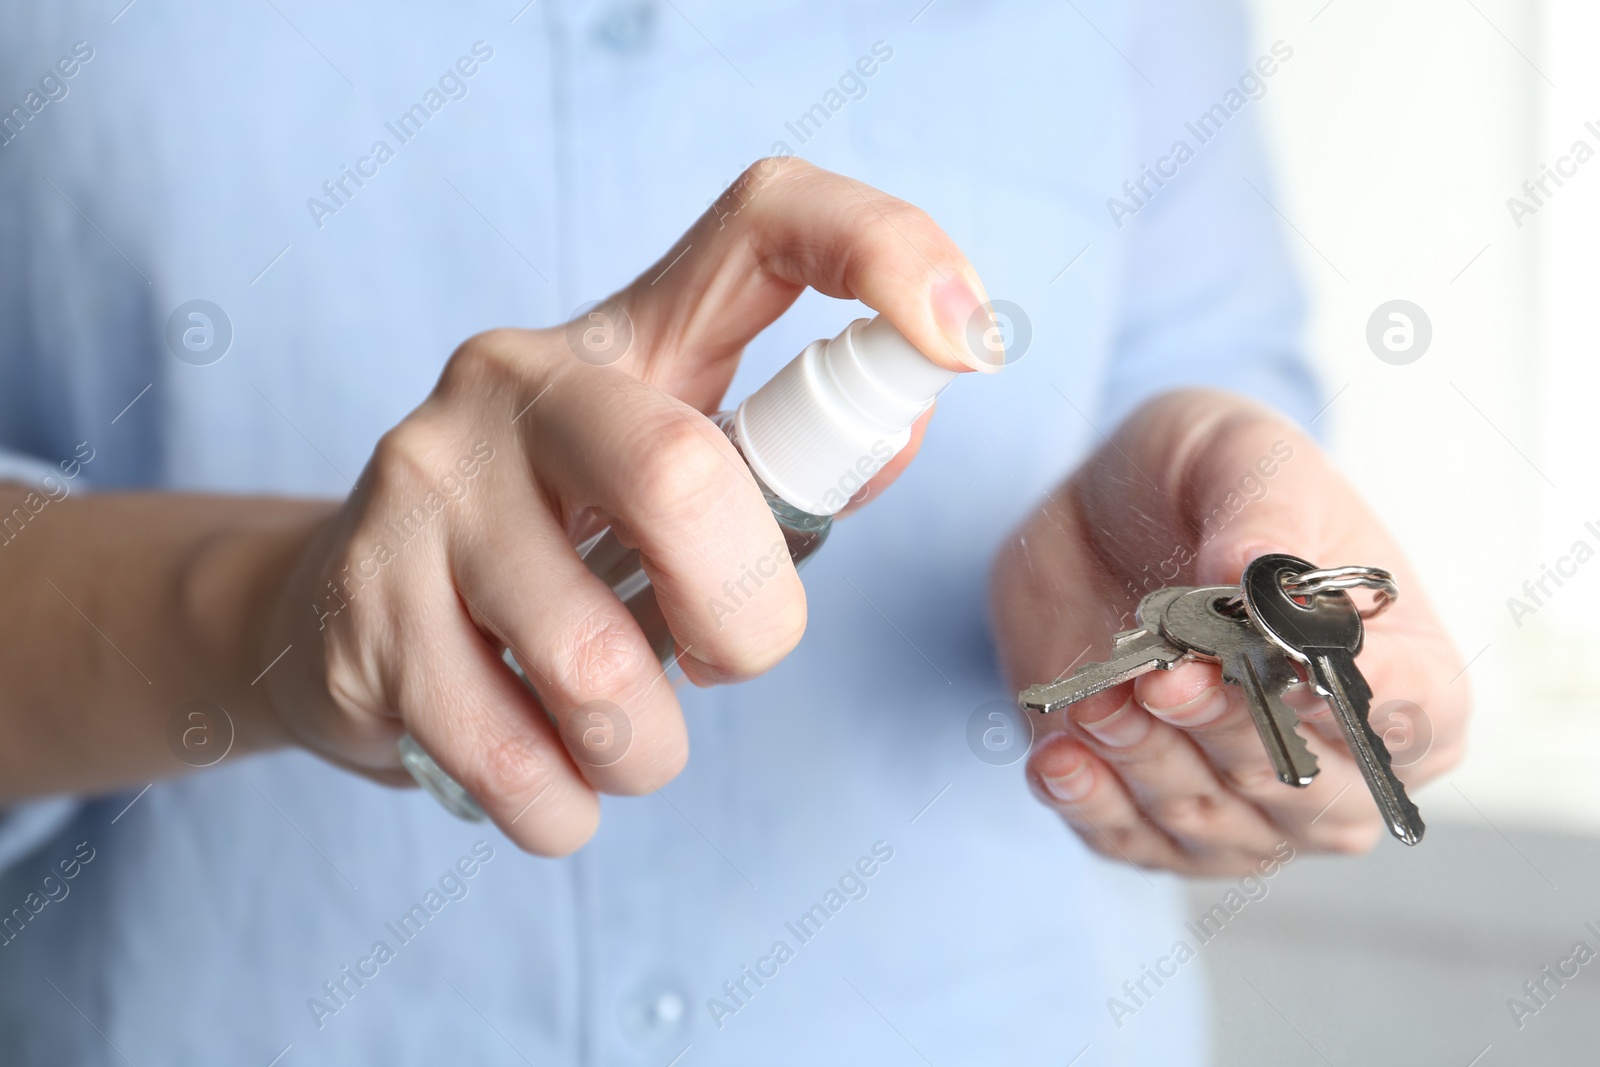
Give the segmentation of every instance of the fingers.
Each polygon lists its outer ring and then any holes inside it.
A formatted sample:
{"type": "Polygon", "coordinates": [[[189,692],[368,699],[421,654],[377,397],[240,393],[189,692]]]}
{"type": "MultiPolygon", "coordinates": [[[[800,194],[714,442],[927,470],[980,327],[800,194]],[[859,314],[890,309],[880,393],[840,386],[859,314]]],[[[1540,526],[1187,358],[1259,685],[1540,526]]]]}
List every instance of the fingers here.
{"type": "Polygon", "coordinates": [[[885,315],[927,357],[952,369],[997,369],[1001,361],[986,347],[968,338],[972,322],[987,298],[976,271],[950,238],[921,210],[873,188],[794,158],[762,160],[748,169],[662,259],[619,295],[641,336],[650,339],[632,358],[635,372],[706,411],[719,397],[728,367],[758,333],[781,314],[808,286],[834,297],[859,300],[885,315]]]}
{"type": "Polygon", "coordinates": [[[1038,748],[1029,761],[1029,782],[1037,796],[1060,815],[1088,846],[1107,858],[1150,868],[1182,870],[1190,859],[1161,829],[1146,819],[1115,773],[1080,742],[1059,734],[1038,748]]]}
{"type": "MultiPolygon", "coordinates": [[[[753,169],[654,267],[616,297],[624,331],[606,317],[592,328],[623,353],[614,365],[579,358],[566,331],[494,331],[468,341],[453,355],[428,401],[381,442],[336,526],[302,561],[274,624],[327,651],[326,662],[268,685],[313,747],[377,777],[392,777],[396,717],[512,838],[532,852],[564,854],[588,839],[599,815],[595,789],[634,793],[658,787],[682,767],[688,749],[681,715],[644,631],[613,592],[578,560],[567,536],[583,516],[604,515],[621,545],[634,546],[687,676],[701,684],[747,678],[771,668],[796,645],[806,624],[805,599],[785,539],[752,474],[722,432],[702,415],[718,402],[746,344],[809,287],[873,306],[930,359],[952,369],[998,369],[1004,355],[989,349],[984,289],[964,255],[924,213],[893,197],[796,160],[773,160],[753,169]],[[509,646],[537,692],[537,701],[498,657],[509,646]],[[289,601],[315,608],[315,624],[290,619],[289,601]],[[467,504],[465,481],[483,479],[467,504]]],[[[910,458],[914,443],[871,484],[880,490],[910,458]]]]}
{"type": "MultiPolygon", "coordinates": [[[[1221,500],[1247,482],[1264,494],[1243,506],[1213,536],[1198,547],[1194,564],[1198,582],[1235,582],[1250,561],[1264,554],[1286,552],[1322,565],[1373,564],[1393,571],[1403,592],[1393,607],[1368,622],[1359,667],[1373,689],[1372,713],[1403,700],[1424,732],[1425,749],[1396,770],[1409,782],[1426,782],[1461,759],[1470,694],[1463,678],[1461,656],[1428,603],[1420,578],[1409,566],[1400,549],[1319,448],[1276,421],[1253,414],[1243,424],[1242,431],[1201,449],[1189,467],[1200,498],[1221,500]],[[1266,471],[1277,471],[1278,487],[1267,492],[1266,471]]],[[[1331,740],[1340,736],[1323,706],[1310,715],[1309,726],[1331,740]]],[[[1336,751],[1345,752],[1342,742],[1335,740],[1336,751]]]]}
{"type": "Polygon", "coordinates": [[[1443,630],[1418,630],[1409,616],[1399,614],[1400,605],[1373,621],[1367,629],[1366,649],[1358,662],[1374,692],[1369,721],[1387,744],[1397,774],[1408,784],[1417,785],[1434,779],[1458,765],[1465,754],[1472,691],[1458,652],[1443,630]]]}
{"type": "Polygon", "coordinates": [[[752,475],[723,433],[702,415],[645,383],[595,367],[567,373],[557,384],[563,399],[529,424],[527,453],[537,463],[540,481],[552,487],[569,513],[593,506],[612,518],[627,540],[638,547],[664,617],[682,652],[680,662],[691,679],[701,684],[747,678],[771,668],[797,644],[806,624],[805,595],[781,532],[752,475]],[[615,417],[618,409],[630,412],[626,420],[615,417]]]}
{"type": "Polygon", "coordinates": [[[1318,762],[1318,773],[1308,787],[1293,787],[1279,781],[1241,690],[1222,682],[1218,666],[1192,662],[1158,677],[1148,675],[1135,682],[1135,699],[1158,720],[1182,731],[1196,747],[1223,787],[1260,811],[1277,830],[1278,837],[1315,850],[1352,853],[1369,850],[1382,830],[1375,804],[1371,803],[1360,774],[1342,741],[1304,723],[1298,728],[1318,762]],[[1357,788],[1353,797],[1346,796],[1352,784],[1357,788]]]}
{"type": "Polygon", "coordinates": [[[1155,678],[1148,675],[1137,680],[1134,687],[1136,701],[1160,720],[1183,731],[1209,760],[1221,781],[1229,788],[1251,799],[1274,799],[1270,785],[1280,784],[1241,692],[1223,682],[1219,666],[1206,663],[1189,663],[1155,678]]]}
{"type": "Polygon", "coordinates": [[[1147,675],[1137,680],[1133,689],[1140,705],[1167,723],[1184,731],[1207,757],[1225,785],[1253,800],[1272,802],[1278,800],[1280,782],[1241,689],[1223,682],[1219,665],[1193,661],[1158,676],[1147,675]]]}
{"type": "MultiPolygon", "coordinates": [[[[1220,782],[1187,736],[1129,701],[1087,727],[1084,739],[1058,733],[1040,744],[1029,761],[1029,779],[1035,791],[1091,847],[1106,857],[1194,876],[1243,874],[1287,844],[1316,851],[1358,853],[1371,848],[1383,831],[1379,818],[1352,765],[1347,764],[1304,791],[1272,782],[1296,812],[1283,822],[1266,817],[1270,813],[1220,782]]],[[[1320,741],[1312,743],[1320,758],[1329,755],[1320,741]]]]}
{"type": "Polygon", "coordinates": [[[1084,734],[1090,749],[1118,775],[1133,802],[1191,856],[1236,852],[1251,854],[1270,849],[1283,836],[1254,806],[1224,785],[1197,746],[1183,731],[1154,717],[1136,701],[1128,687],[1121,687],[1121,701],[1107,712],[1103,706],[1072,717],[1084,734]]]}
{"type": "MultiPolygon", "coordinates": [[[[1008,674],[1020,687],[1049,678],[1103,650],[1110,632],[1132,625],[1128,611],[1143,593],[1167,585],[1235,584],[1248,561],[1265,552],[1286,550],[1324,565],[1370,563],[1394,569],[1403,589],[1400,603],[1370,624],[1360,666],[1374,690],[1374,729],[1400,731],[1417,749],[1397,771],[1409,782],[1423,781],[1459,759],[1467,702],[1458,655],[1423,598],[1394,541],[1311,441],[1271,412],[1225,394],[1195,390],[1166,395],[1143,408],[1040,509],[998,558],[994,573],[995,629],[1008,674]],[[1383,711],[1398,700],[1408,702],[1403,713],[1383,711]]],[[[1175,861],[1156,844],[1143,850],[1157,862],[1187,872],[1254,852],[1264,855],[1282,841],[1322,851],[1357,852],[1369,848],[1384,832],[1374,804],[1325,706],[1307,691],[1285,695],[1305,716],[1299,729],[1321,768],[1311,785],[1301,790],[1278,782],[1241,692],[1220,684],[1219,668],[1191,662],[1076,707],[1067,737],[1039,742],[1044,755],[1056,744],[1078,746],[1093,772],[1085,778],[1108,798],[1104,819],[1113,820],[1118,802],[1137,810],[1177,851],[1175,861]]]]}
{"type": "Polygon", "coordinates": [[[687,734],[676,697],[643,631],[621,601],[579,559],[560,528],[527,497],[505,492],[495,501],[496,520],[458,530],[451,554],[458,592],[477,622],[511,650],[537,693],[543,710],[554,722],[576,769],[593,788],[607,793],[634,794],[649,792],[667,783],[681,770],[688,756],[687,734]]]}
{"type": "Polygon", "coordinates": [[[565,856],[588,841],[599,822],[599,800],[568,757],[554,726],[521,684],[499,659],[498,650],[480,635],[448,587],[426,601],[442,607],[427,619],[426,640],[407,642],[406,655],[391,660],[390,700],[415,738],[438,764],[470,793],[499,828],[525,850],[544,856],[565,856]]]}

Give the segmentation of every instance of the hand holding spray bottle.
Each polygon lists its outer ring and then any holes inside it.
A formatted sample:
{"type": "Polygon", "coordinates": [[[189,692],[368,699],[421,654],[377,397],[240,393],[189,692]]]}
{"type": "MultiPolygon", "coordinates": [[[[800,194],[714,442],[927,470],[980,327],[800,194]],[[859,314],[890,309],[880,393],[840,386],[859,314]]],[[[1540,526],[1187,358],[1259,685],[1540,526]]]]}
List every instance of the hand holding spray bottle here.
{"type": "MultiPolygon", "coordinates": [[[[789,554],[797,567],[820,548],[831,530],[833,517],[872,477],[910,443],[912,426],[957,374],[930,361],[882,316],[854,321],[835,338],[816,340],[733,410],[711,416],[750,467],[783,534],[789,554]]],[[[672,663],[677,649],[636,550],[628,547],[608,528],[577,547],[591,572],[606,582],[635,618],[664,667],[672,663]]],[[[473,799],[407,734],[399,742],[403,764],[421,786],[457,817],[481,822],[486,816],[473,799]]],[[[1004,361],[1001,351],[984,351],[983,357],[997,367],[1004,361]]],[[[505,661],[522,674],[509,650],[505,661]]]]}

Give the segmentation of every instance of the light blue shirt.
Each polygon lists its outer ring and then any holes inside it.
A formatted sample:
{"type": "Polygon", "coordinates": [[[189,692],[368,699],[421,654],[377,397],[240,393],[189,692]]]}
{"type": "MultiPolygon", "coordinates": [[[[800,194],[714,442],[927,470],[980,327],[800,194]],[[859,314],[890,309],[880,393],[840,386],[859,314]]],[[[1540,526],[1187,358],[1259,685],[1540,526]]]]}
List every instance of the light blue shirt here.
{"type": "MultiPolygon", "coordinates": [[[[994,295],[1026,309],[1032,347],[997,379],[961,379],[945,394],[920,457],[892,491],[843,524],[805,573],[812,621],[800,648],[766,678],[733,688],[682,692],[694,752],[686,772],[656,796],[608,799],[594,842],[561,862],[523,856],[495,831],[455,822],[423,794],[378,788],[298,751],[240,760],[117,795],[20,804],[0,823],[0,917],[24,910],[0,944],[0,1056],[7,1064],[821,1064],[1191,1064],[1205,1061],[1203,963],[1190,962],[1118,1019],[1107,1004],[1185,934],[1176,882],[1098,860],[1025,792],[1019,767],[982,763],[967,746],[968,718],[986,702],[1006,699],[986,626],[985,573],[997,545],[1126,411],[1157,391],[1197,382],[1245,391],[1304,419],[1317,405],[1300,349],[1300,303],[1275,226],[1249,92],[1226,97],[1255,62],[1232,0],[1134,4],[938,0],[769,2],[542,0],[473,5],[135,2],[10,3],[0,43],[0,107],[12,112],[0,151],[0,440],[5,474],[33,479],[90,450],[70,489],[147,488],[344,495],[378,437],[424,397],[454,346],[486,327],[554,324],[643,271],[753,158],[791,151],[923,206],[969,254],[994,295]],[[222,307],[233,339],[219,362],[177,358],[166,337],[169,315],[197,298],[222,307]],[[1204,144],[1184,127],[1221,101],[1204,144]],[[1161,164],[1184,139],[1194,158],[1161,164]]],[[[736,401],[813,338],[832,335],[862,309],[809,295],[752,347],[729,396],[736,401]]],[[[1291,59],[1261,86],[1296,77],[1291,59]]]]}

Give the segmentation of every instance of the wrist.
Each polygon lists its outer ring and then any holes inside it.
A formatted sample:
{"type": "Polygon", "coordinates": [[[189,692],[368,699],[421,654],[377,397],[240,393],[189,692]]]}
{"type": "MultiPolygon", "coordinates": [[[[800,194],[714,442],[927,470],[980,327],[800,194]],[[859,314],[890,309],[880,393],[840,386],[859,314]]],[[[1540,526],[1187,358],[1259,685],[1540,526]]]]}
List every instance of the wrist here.
{"type": "Polygon", "coordinates": [[[218,528],[197,544],[180,571],[178,606],[181,630],[193,651],[194,692],[210,695],[227,710],[235,728],[233,752],[237,755],[286,747],[295,739],[273,707],[265,675],[281,668],[298,651],[290,640],[277,641],[273,621],[300,559],[336,505],[293,501],[260,501],[241,520],[218,528]]]}

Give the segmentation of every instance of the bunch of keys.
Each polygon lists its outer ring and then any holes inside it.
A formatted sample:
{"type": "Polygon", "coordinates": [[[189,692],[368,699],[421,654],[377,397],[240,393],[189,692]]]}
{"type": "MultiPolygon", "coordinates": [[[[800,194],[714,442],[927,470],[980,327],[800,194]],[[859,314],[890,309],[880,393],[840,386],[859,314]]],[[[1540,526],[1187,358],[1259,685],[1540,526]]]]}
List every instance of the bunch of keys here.
{"type": "Polygon", "coordinates": [[[1020,706],[1046,714],[1157,669],[1166,670],[1194,658],[1221,664],[1223,681],[1241,688],[1278,779],[1289,786],[1305,787],[1318,772],[1317,762],[1296,729],[1298,718],[1282,695],[1301,679],[1295,665],[1303,666],[1315,691],[1326,699],[1368,787],[1392,834],[1407,845],[1417,845],[1426,830],[1420,814],[1392,769],[1390,753],[1368,721],[1372,691],[1354,662],[1363,645],[1364,619],[1383,611],[1399,594],[1390,574],[1375,567],[1349,567],[1321,570],[1304,560],[1283,553],[1258,557],[1246,567],[1239,586],[1169,587],[1145,595],[1136,612],[1138,627],[1115,635],[1111,659],[1079,668],[1067,679],[1024,689],[1018,699],[1020,706]],[[1363,614],[1344,590],[1359,587],[1377,589],[1376,605],[1363,614]]]}

